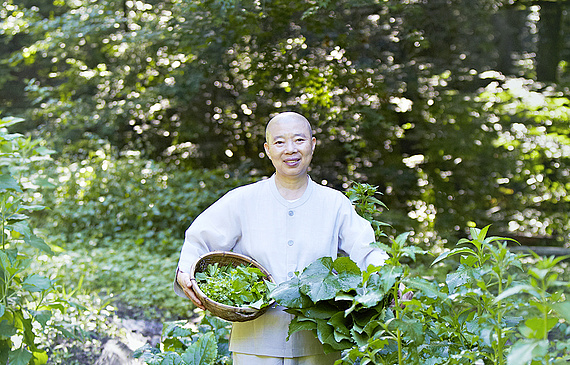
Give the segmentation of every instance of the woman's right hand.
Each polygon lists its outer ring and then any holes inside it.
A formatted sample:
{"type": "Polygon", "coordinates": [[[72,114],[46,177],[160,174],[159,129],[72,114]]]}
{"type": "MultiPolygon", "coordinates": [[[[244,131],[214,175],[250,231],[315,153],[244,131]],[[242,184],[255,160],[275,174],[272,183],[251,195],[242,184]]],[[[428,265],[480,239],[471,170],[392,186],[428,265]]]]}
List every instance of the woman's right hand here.
{"type": "Polygon", "coordinates": [[[200,300],[196,295],[193,289],[193,284],[191,280],[191,275],[187,273],[181,272],[183,271],[178,271],[176,279],[178,283],[186,295],[195,305],[203,310],[205,310],[204,306],[200,300]]]}

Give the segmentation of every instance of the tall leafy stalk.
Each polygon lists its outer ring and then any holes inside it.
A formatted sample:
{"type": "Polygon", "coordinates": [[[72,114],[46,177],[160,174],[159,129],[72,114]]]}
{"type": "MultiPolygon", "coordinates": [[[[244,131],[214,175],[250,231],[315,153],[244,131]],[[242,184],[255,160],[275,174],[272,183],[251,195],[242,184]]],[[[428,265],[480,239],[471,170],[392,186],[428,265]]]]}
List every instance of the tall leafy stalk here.
{"type": "Polygon", "coordinates": [[[32,171],[32,159],[40,159],[50,153],[46,149],[39,147],[37,142],[17,134],[8,134],[7,127],[18,122],[17,119],[0,119],[0,149],[1,153],[0,166],[0,222],[2,241],[0,253],[0,278],[1,282],[0,301],[0,364],[45,364],[48,360],[46,350],[40,347],[36,340],[37,332],[47,327],[54,308],[65,308],[65,301],[56,298],[54,302],[47,301],[48,294],[53,292],[53,284],[50,279],[36,274],[30,273],[28,269],[33,258],[28,256],[23,249],[26,245],[48,254],[52,253],[50,247],[39,237],[35,234],[29,224],[29,212],[45,208],[25,201],[24,196],[31,186],[36,186],[30,176],[32,171]]]}

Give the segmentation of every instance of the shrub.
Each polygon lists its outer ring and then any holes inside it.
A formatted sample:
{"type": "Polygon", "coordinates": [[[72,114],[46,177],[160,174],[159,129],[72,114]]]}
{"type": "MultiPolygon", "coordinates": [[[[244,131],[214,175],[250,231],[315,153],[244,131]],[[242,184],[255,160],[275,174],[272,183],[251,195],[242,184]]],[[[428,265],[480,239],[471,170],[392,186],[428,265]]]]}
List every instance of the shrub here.
{"type": "Polygon", "coordinates": [[[102,148],[91,153],[88,159],[69,164],[59,162],[56,173],[52,180],[57,187],[51,190],[44,190],[43,199],[53,206],[53,211],[43,216],[45,220],[44,227],[54,234],[61,233],[67,243],[84,247],[121,245],[133,243],[146,246],[167,254],[178,250],[185,231],[195,217],[203,210],[230,189],[250,180],[231,176],[222,170],[206,171],[184,171],[168,170],[159,163],[141,159],[136,152],[126,154],[118,158],[111,157],[111,153],[102,148]]]}

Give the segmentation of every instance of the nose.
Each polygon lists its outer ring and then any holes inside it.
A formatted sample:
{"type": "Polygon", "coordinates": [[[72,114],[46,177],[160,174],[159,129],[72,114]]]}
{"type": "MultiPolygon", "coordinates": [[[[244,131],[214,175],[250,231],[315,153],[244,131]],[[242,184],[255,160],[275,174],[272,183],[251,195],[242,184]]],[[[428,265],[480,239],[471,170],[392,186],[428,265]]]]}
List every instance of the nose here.
{"type": "Polygon", "coordinates": [[[287,140],[285,147],[285,151],[288,153],[294,153],[298,150],[296,145],[294,141],[290,140],[288,142],[287,140]]]}

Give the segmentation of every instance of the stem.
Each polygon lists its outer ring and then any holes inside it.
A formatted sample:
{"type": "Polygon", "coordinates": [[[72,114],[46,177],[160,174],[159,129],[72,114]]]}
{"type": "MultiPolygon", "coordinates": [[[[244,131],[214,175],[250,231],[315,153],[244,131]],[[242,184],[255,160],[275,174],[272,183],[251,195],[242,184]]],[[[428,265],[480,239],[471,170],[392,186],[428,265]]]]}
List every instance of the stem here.
{"type": "Polygon", "coordinates": [[[3,197],[1,204],[1,227],[0,225],[1,230],[0,232],[1,236],[2,248],[3,252],[6,249],[5,244],[6,246],[5,237],[5,231],[4,233],[6,220],[5,219],[5,207],[6,199],[3,197]]]}
{"type": "MultiPolygon", "coordinates": [[[[501,324],[502,318],[502,312],[500,309],[497,317],[498,325],[497,331],[498,343],[497,355],[498,363],[500,365],[504,364],[503,347],[503,337],[501,324]]],[[[500,305],[500,302],[497,304],[500,305]]]]}
{"type": "MultiPolygon", "coordinates": [[[[400,283],[401,282],[397,281],[394,287],[394,301],[395,305],[394,305],[396,320],[400,320],[401,316],[399,302],[399,298],[398,294],[400,283]]],[[[403,365],[403,358],[402,341],[402,337],[401,330],[397,327],[396,333],[398,349],[398,363],[399,365],[403,365]]]]}
{"type": "MultiPolygon", "coordinates": [[[[498,340],[497,356],[498,364],[503,365],[505,360],[503,354],[503,344],[502,321],[502,315],[501,300],[497,304],[497,342],[498,340]]],[[[498,275],[498,295],[502,294],[502,277],[501,272],[498,275]]]]}
{"type": "MultiPolygon", "coordinates": [[[[543,340],[547,340],[548,342],[548,310],[545,305],[542,306],[543,318],[543,340]]],[[[547,350],[547,352],[544,356],[545,362],[546,365],[550,365],[550,359],[549,355],[547,350]]],[[[547,286],[544,279],[542,279],[541,282],[543,289],[544,293],[546,293],[546,290],[547,286]]],[[[542,299],[543,299],[543,303],[547,303],[548,299],[544,295],[542,299]]]]}

